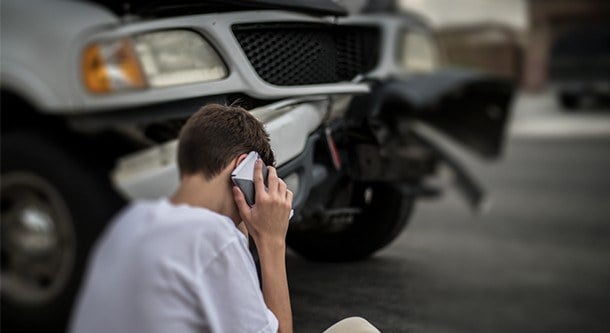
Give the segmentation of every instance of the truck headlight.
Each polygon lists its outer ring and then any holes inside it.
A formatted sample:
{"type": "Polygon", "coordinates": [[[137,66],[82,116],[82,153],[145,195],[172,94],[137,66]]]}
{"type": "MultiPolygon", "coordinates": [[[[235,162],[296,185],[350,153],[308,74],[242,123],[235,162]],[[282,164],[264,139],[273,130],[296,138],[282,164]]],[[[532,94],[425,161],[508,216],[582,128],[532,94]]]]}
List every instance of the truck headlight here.
{"type": "Polygon", "coordinates": [[[217,53],[201,36],[194,32],[186,30],[176,30],[150,33],[134,37],[137,52],[140,58],[142,66],[151,86],[156,87],[217,80],[226,77],[227,70],[217,53]]]}
{"type": "Polygon", "coordinates": [[[434,39],[426,34],[421,32],[411,31],[406,31],[403,35],[401,41],[402,45],[401,46],[399,63],[404,70],[410,73],[417,73],[435,71],[439,66],[439,51],[434,39]]]}
{"type": "Polygon", "coordinates": [[[95,93],[106,93],[116,91],[154,87],[160,87],[217,80],[226,77],[228,73],[227,69],[217,53],[203,37],[193,31],[185,30],[170,30],[141,34],[115,41],[92,44],[85,50],[83,58],[83,69],[84,83],[89,91],[95,93]]]}

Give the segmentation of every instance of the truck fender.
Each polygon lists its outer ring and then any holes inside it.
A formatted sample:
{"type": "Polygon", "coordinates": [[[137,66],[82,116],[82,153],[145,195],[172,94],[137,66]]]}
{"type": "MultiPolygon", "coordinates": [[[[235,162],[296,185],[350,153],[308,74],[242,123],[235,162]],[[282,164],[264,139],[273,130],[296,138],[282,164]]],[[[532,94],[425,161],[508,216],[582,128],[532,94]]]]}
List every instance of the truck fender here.
{"type": "Polygon", "coordinates": [[[366,118],[374,118],[382,115],[393,117],[410,117],[431,125],[481,156],[494,159],[500,155],[503,147],[505,127],[509,117],[510,105],[514,89],[512,83],[505,79],[472,71],[458,70],[446,70],[428,74],[414,74],[409,76],[395,77],[374,85],[371,94],[356,97],[349,107],[348,116],[352,121],[360,121],[366,118]]]}

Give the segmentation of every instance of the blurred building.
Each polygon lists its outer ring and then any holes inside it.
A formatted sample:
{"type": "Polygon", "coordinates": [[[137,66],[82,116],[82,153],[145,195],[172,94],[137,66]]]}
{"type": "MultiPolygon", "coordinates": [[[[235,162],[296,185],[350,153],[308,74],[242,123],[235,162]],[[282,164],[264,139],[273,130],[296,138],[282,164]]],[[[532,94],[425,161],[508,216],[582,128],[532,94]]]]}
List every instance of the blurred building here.
{"type": "Polygon", "coordinates": [[[588,26],[607,24],[610,20],[610,1],[604,0],[529,0],[529,34],[526,48],[523,83],[524,87],[529,90],[541,90],[547,85],[549,77],[550,52],[553,41],[568,31],[588,26]]]}
{"type": "Polygon", "coordinates": [[[441,46],[445,63],[453,67],[462,67],[479,70],[511,79],[518,82],[521,78],[522,58],[522,36],[517,30],[505,24],[492,22],[466,25],[446,26],[438,29],[437,36],[441,46]]]}
{"type": "MultiPolygon", "coordinates": [[[[518,30],[525,30],[527,27],[527,0],[418,0],[397,0],[400,9],[413,10],[422,14],[429,18],[435,27],[467,25],[489,22],[494,22],[506,25],[518,30]]],[[[376,2],[379,0],[370,0],[376,2]]]]}
{"type": "Polygon", "coordinates": [[[444,61],[447,65],[479,70],[511,79],[518,82],[522,79],[524,37],[527,30],[527,0],[504,0],[500,1],[478,0],[399,0],[400,9],[413,10],[421,13],[430,19],[437,32],[437,36],[442,50],[444,61]]]}

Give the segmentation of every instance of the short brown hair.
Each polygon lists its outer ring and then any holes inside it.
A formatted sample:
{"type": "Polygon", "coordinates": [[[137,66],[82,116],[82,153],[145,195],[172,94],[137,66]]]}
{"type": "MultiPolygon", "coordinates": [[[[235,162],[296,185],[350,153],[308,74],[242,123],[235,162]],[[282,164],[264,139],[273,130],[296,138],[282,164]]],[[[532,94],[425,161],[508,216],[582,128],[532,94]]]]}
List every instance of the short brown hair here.
{"type": "Polygon", "coordinates": [[[210,104],[203,107],[189,118],[180,132],[178,150],[178,166],[181,175],[201,172],[207,180],[212,178],[221,172],[233,159],[241,154],[257,151],[264,163],[268,165],[274,165],[275,159],[269,143],[269,136],[262,124],[247,111],[241,107],[210,104]]]}

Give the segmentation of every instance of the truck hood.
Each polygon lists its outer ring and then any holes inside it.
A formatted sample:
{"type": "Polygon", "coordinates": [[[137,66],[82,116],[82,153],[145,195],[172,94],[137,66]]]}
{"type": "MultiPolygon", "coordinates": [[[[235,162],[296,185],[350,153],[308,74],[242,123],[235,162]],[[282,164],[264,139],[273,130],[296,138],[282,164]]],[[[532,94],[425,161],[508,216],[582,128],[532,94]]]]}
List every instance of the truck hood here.
{"type": "Polygon", "coordinates": [[[331,0],[89,0],[100,4],[108,8],[120,16],[129,15],[134,15],[146,17],[164,17],[216,12],[240,11],[249,10],[260,10],[264,9],[273,10],[286,10],[318,15],[344,16],[348,14],[347,10],[343,7],[331,0]]]}

